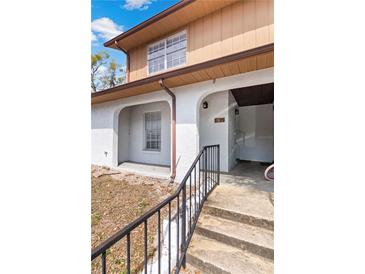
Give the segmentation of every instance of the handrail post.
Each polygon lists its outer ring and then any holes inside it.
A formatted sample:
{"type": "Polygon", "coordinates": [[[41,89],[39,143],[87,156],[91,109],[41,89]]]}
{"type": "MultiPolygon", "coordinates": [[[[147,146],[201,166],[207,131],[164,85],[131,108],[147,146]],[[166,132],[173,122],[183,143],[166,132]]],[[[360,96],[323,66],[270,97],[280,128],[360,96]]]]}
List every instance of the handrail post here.
{"type": "MultiPolygon", "coordinates": [[[[184,185],[182,191],[182,238],[181,242],[182,246],[181,254],[185,254],[182,256],[184,256],[182,260],[182,265],[185,269],[186,267],[186,254],[185,249],[187,248],[186,243],[186,182],[188,181],[184,181],[183,183],[184,185]]],[[[178,246],[177,248],[179,248],[178,246]]]]}
{"type": "Polygon", "coordinates": [[[218,186],[220,183],[220,146],[218,143],[218,160],[217,158],[218,162],[217,161],[218,165],[217,165],[218,167],[218,171],[217,169],[218,175],[218,186]]]}
{"type": "Polygon", "coordinates": [[[205,169],[204,174],[204,201],[207,197],[207,171],[208,167],[207,162],[208,157],[207,156],[207,148],[204,148],[204,171],[205,169]]]}

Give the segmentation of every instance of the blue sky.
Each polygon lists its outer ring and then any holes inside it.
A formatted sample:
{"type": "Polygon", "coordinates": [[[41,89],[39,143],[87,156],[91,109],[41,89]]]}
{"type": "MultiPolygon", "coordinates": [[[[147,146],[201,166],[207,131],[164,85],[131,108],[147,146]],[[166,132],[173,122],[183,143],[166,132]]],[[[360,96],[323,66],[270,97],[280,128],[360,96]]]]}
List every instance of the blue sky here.
{"type": "Polygon", "coordinates": [[[115,59],[120,64],[124,66],[125,64],[125,54],[121,51],[115,50],[104,47],[103,43],[108,40],[140,23],[167,8],[180,1],[178,0],[92,0],[91,5],[91,12],[92,20],[91,24],[92,38],[91,44],[92,54],[101,51],[106,51],[111,55],[110,60],[115,59]]]}

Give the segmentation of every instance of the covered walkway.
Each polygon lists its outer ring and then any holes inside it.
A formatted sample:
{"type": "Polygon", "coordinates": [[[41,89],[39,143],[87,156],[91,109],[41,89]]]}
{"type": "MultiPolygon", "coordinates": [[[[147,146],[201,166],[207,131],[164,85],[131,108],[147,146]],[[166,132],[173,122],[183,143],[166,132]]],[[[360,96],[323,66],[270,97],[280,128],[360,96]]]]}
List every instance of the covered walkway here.
{"type": "Polygon", "coordinates": [[[257,190],[262,191],[273,193],[274,191],[274,183],[265,180],[264,176],[264,172],[267,167],[270,164],[264,165],[257,162],[241,161],[229,172],[227,173],[221,173],[221,183],[232,184],[232,185],[249,187],[257,190]]]}

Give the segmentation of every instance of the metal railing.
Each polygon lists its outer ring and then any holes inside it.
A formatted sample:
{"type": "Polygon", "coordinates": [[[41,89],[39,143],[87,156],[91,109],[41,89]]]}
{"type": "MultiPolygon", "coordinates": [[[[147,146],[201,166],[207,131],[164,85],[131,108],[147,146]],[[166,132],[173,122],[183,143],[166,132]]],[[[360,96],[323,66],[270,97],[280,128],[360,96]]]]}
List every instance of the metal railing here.
{"type": "MultiPolygon", "coordinates": [[[[205,146],[199,153],[181,183],[173,194],[119,231],[91,251],[91,261],[101,256],[101,270],[103,274],[107,273],[107,258],[108,250],[119,241],[126,238],[126,264],[124,273],[132,273],[131,268],[131,232],[143,224],[144,250],[143,273],[148,274],[148,263],[151,258],[148,254],[148,231],[147,226],[148,222],[152,217],[157,215],[157,245],[156,243],[157,254],[156,263],[157,273],[161,274],[161,210],[168,208],[167,226],[166,228],[168,237],[162,240],[166,245],[164,245],[167,263],[165,262],[166,269],[164,273],[173,271],[175,274],[179,273],[182,266],[186,268],[186,253],[204,203],[208,196],[219,183],[220,179],[220,149],[219,145],[213,145],[209,146],[205,146]],[[177,233],[174,236],[176,245],[172,246],[172,233],[177,233]],[[175,228],[175,232],[171,230],[173,224],[175,228]],[[176,207],[173,213],[172,210],[175,206],[176,201],[176,207]]],[[[133,272],[137,272],[138,269],[133,272]]]]}

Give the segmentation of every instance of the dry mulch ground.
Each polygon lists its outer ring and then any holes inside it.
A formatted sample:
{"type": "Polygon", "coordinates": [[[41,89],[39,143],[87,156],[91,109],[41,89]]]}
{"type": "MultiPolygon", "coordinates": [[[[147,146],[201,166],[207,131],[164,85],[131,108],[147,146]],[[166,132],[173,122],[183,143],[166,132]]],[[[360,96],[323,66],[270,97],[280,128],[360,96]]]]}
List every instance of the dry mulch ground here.
{"type": "MultiPolygon", "coordinates": [[[[121,172],[102,167],[92,166],[92,200],[91,211],[92,248],[97,246],[118,231],[166,198],[174,192],[176,186],[170,183],[166,180],[157,179],[125,172],[121,172]]],[[[123,239],[107,251],[107,273],[125,273],[126,259],[126,239],[123,239]]],[[[143,223],[131,233],[131,264],[132,272],[135,273],[143,267],[144,244],[143,223]]],[[[156,216],[151,217],[148,222],[148,252],[150,256],[154,251],[154,243],[157,232],[157,213],[156,216]]],[[[92,273],[101,273],[101,260],[100,257],[94,260],[92,264],[92,273]]],[[[168,208],[166,206],[161,212],[161,223],[168,213],[168,208]]]]}

